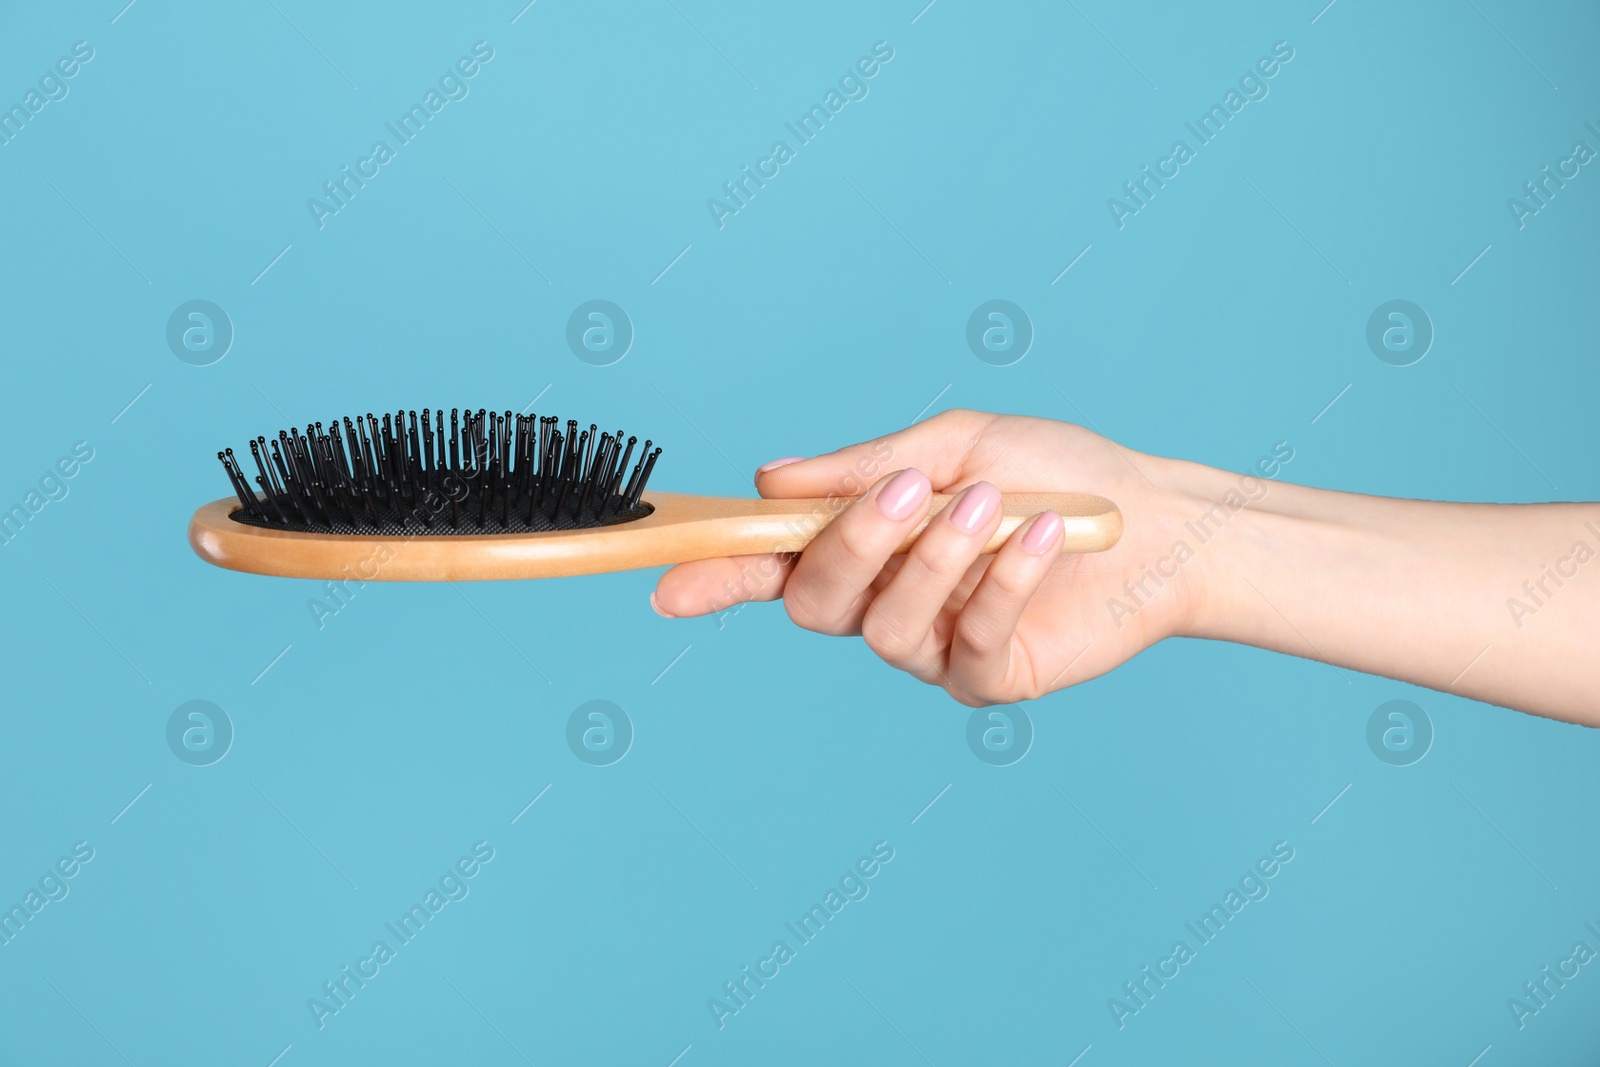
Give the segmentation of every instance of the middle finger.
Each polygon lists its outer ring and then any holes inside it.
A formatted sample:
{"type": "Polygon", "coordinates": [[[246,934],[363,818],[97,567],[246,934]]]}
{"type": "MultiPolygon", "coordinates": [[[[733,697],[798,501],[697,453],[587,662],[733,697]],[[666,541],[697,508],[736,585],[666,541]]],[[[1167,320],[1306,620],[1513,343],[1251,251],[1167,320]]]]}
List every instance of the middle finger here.
{"type": "Polygon", "coordinates": [[[784,587],[785,607],[793,621],[807,629],[834,635],[858,634],[870,595],[870,587],[896,549],[926,513],[932,490],[928,478],[913,467],[885,477],[831,522],[804,551],[784,587]]]}

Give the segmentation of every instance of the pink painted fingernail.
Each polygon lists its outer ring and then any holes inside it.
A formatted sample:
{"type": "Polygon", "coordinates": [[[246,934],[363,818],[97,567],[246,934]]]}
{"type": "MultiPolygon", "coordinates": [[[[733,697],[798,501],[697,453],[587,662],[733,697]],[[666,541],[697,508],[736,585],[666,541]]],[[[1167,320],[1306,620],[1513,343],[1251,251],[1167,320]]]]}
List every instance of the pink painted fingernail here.
{"type": "Polygon", "coordinates": [[[1042,555],[1057,544],[1064,522],[1056,512],[1048,511],[1041,514],[1023,536],[1022,543],[1024,550],[1033,555],[1042,555]]]}
{"type": "Polygon", "coordinates": [[[897,473],[882,489],[875,500],[880,510],[889,520],[900,521],[908,517],[920,505],[925,503],[931,491],[931,484],[926,476],[914,468],[909,468],[897,473]]]}
{"type": "Polygon", "coordinates": [[[949,510],[949,521],[958,529],[965,533],[973,533],[983,526],[998,508],[1001,502],[1001,494],[997,488],[986,481],[979,481],[968,488],[949,510]]]}
{"type": "Polygon", "coordinates": [[[665,618],[677,618],[677,616],[663,609],[659,604],[656,593],[652,592],[649,597],[649,602],[653,610],[659,615],[665,618]]]}
{"type": "Polygon", "coordinates": [[[809,457],[797,456],[792,456],[774,460],[759,467],[756,472],[758,476],[783,466],[804,460],[809,457]]]}

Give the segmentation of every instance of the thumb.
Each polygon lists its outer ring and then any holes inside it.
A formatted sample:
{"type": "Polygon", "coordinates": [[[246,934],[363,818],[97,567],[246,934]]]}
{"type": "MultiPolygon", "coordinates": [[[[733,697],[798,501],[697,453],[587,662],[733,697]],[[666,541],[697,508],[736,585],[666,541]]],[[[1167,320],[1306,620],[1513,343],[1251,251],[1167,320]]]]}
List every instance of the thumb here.
{"type": "Polygon", "coordinates": [[[812,458],[793,458],[774,461],[757,470],[755,480],[758,491],[763,498],[792,498],[860,495],[885,473],[914,467],[928,476],[936,492],[959,485],[966,462],[985,429],[997,416],[973,411],[951,409],[903,430],[812,458]]]}

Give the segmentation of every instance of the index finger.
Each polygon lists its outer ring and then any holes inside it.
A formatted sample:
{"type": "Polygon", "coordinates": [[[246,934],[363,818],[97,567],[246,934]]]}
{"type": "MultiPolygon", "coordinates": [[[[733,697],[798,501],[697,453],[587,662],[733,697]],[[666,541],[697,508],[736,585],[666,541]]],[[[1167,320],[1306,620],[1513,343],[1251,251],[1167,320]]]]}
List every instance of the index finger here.
{"type": "Polygon", "coordinates": [[[964,467],[981,433],[999,416],[968,410],[948,410],[900,431],[808,459],[792,460],[756,473],[756,487],[765,498],[851,498],[861,495],[885,473],[912,467],[926,474],[937,492],[952,486],[962,477],[964,467]]]}

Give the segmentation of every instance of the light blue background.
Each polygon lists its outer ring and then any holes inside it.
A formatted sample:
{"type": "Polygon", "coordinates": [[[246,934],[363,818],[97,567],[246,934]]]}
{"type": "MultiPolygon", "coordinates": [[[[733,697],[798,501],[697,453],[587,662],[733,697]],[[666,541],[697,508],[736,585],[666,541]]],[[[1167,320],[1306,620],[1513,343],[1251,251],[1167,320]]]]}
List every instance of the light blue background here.
{"type": "Polygon", "coordinates": [[[5,620],[0,904],[16,901],[80,839],[96,856],[0,955],[0,1063],[624,1063],[1040,1063],[1589,1063],[1600,1045],[1600,966],[1589,966],[1520,1031],[1505,1003],[1600,921],[1597,734],[1302,660],[1232,646],[1172,641],[1102,679],[1026,706],[1038,735],[1023,761],[995,769],[966,748],[967,708],[880,665],[861,644],[798,632],[776,604],[680,623],[649,612],[650,572],[525,584],[367,586],[319,631],[306,604],[320,586],[209,569],[184,544],[189,512],[227,490],[213,453],[286,424],[399,405],[525,406],[652,435],[665,445],[657,488],[742,495],[759,462],[860,441],[950,405],[1080,419],[1131,447],[1242,470],[1283,439],[1296,449],[1287,480],[1389,495],[1514,502],[1595,499],[1599,173],[1590,165],[1519,231],[1505,202],[1600,122],[1600,16],[1592,4],[1298,2],[1160,6],[810,3],[787,9],[703,1],[384,6],[111,2],[5,5],[0,17],[0,103],[10,105],[80,39],[96,56],[1,152],[0,504],[10,507],[79,439],[96,456],[0,555],[5,620]],[[1105,1005],[1278,840],[1296,849],[1270,889],[1120,1031],[1105,1005]],[[319,1031],[305,1004],[480,839],[496,856],[413,944],[319,1031]],[[705,203],[881,39],[896,52],[869,88],[720,231],[705,203]],[[1120,231],[1105,203],[1281,39],[1296,51],[1269,88],[1120,231]],[[305,204],[480,39],[496,53],[456,101],[320,231],[305,204]],[[722,1031],[705,1004],[881,839],[896,858],[722,1031]],[[225,307],[238,334],[226,359],[201,369],[175,359],[163,336],[172,309],[198,297],[225,307]],[[1426,308],[1438,336],[1420,364],[1395,369],[1365,347],[1367,315],[1395,297],[1426,308]],[[993,297],[1022,305],[1038,333],[1026,359],[997,369],[966,349],[967,315],[993,297]],[[567,315],[594,297],[625,307],[638,337],[621,363],[593,368],[566,348],[567,315]],[[601,697],[626,708],[638,735],[621,763],[592,768],[565,747],[567,715],[601,697]],[[167,716],[192,698],[224,706],[238,733],[224,760],[191,768],[166,748],[167,716]],[[1366,748],[1367,716],[1396,697],[1423,707],[1438,735],[1425,760],[1392,768],[1366,748]]]}

